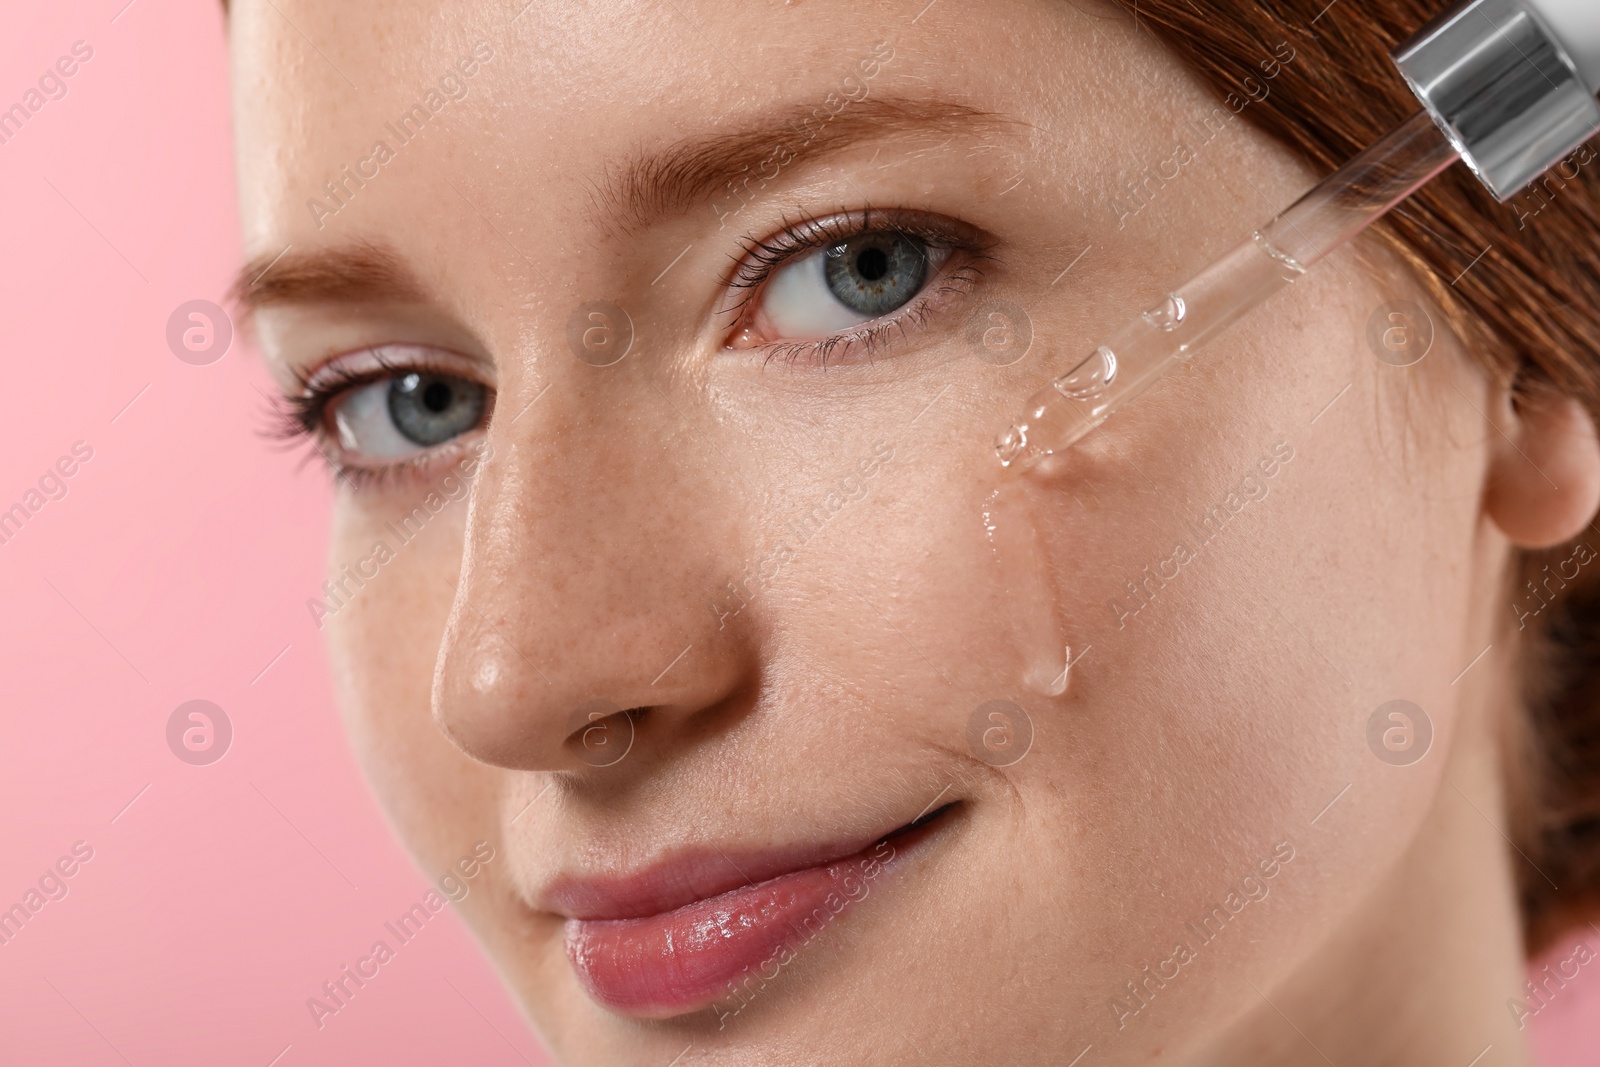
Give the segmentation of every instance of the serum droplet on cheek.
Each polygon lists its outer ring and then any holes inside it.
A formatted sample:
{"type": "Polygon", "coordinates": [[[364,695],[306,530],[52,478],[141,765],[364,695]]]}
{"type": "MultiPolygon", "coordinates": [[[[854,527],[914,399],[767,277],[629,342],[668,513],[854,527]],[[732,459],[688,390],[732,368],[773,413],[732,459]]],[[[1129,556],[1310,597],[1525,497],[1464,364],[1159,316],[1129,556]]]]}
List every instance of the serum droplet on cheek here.
{"type": "Polygon", "coordinates": [[[1021,661],[1021,681],[1028,690],[1044,696],[1064,696],[1068,686],[1071,654],[1058,613],[1057,598],[1039,536],[1037,491],[1019,479],[1005,479],[984,504],[983,518],[1013,634],[1013,642],[1021,661]]]}

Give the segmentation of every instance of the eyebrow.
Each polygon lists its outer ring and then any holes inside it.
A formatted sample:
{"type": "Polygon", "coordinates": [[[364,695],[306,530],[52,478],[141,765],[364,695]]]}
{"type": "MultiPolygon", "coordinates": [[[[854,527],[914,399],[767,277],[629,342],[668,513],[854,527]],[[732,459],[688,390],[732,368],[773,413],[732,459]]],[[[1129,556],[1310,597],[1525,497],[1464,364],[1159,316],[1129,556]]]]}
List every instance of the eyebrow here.
{"type": "Polygon", "coordinates": [[[395,251],[374,241],[364,240],[326,249],[294,254],[290,246],[278,254],[254,257],[239,270],[229,290],[230,299],[243,310],[247,317],[263,307],[308,303],[415,302],[425,298],[425,289],[395,251]]]}
{"type": "Polygon", "coordinates": [[[887,95],[844,101],[836,112],[825,106],[792,106],[765,116],[742,129],[683,140],[657,151],[642,153],[621,167],[609,171],[594,186],[594,200],[606,224],[628,232],[690,210],[734,211],[781,172],[887,135],[983,133],[1027,127],[1022,121],[953,101],[887,95]]]}
{"type": "MultiPolygon", "coordinates": [[[[780,173],[886,135],[987,133],[1028,127],[1026,122],[948,100],[921,100],[893,95],[845,102],[836,113],[819,106],[789,107],[767,115],[743,129],[682,140],[663,149],[639,154],[618,168],[608,170],[593,187],[593,202],[603,225],[627,233],[674,215],[697,209],[736,211],[744,202],[733,186],[742,181],[749,194],[780,173]]],[[[413,302],[426,300],[426,289],[393,248],[369,239],[325,249],[294,253],[292,246],[278,253],[255,256],[239,270],[228,293],[246,320],[261,308],[291,304],[413,302]]]]}

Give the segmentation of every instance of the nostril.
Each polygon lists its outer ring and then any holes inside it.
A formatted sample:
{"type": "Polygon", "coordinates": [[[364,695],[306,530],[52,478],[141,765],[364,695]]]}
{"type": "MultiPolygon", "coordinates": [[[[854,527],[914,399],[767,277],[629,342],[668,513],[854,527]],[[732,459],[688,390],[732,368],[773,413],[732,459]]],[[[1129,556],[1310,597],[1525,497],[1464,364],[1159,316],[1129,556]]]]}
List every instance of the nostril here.
{"type": "Polygon", "coordinates": [[[635,738],[635,723],[643,719],[649,709],[644,707],[624,709],[614,702],[604,699],[593,699],[573,709],[568,722],[568,734],[564,745],[584,763],[594,767],[608,767],[619,763],[631,751],[635,738]]]}

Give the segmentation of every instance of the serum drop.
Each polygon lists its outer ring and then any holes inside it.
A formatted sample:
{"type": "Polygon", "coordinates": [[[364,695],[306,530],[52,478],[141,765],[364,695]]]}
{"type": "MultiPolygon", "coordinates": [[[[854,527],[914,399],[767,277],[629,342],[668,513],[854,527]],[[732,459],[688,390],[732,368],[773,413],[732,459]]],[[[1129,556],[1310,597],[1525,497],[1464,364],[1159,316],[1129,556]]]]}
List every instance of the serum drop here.
{"type": "Polygon", "coordinates": [[[1032,491],[1023,479],[1003,478],[999,487],[985,500],[983,515],[985,530],[994,556],[1011,621],[1014,644],[1022,660],[1022,682],[1027,689],[1044,696],[1060,696],[1067,692],[1071,654],[1058,621],[1054,592],[1039,537],[1032,491]]]}

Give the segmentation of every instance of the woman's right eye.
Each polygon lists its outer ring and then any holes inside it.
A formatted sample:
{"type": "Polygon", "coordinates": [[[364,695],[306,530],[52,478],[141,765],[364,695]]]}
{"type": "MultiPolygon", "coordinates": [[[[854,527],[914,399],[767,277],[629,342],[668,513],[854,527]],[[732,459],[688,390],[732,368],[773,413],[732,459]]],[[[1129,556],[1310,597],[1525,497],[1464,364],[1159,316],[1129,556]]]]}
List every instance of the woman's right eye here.
{"type": "Polygon", "coordinates": [[[327,420],[343,453],[356,465],[381,465],[403,461],[481,426],[488,408],[489,392],[486,386],[461,377],[423,371],[404,371],[349,388],[327,405],[327,420]]]}

